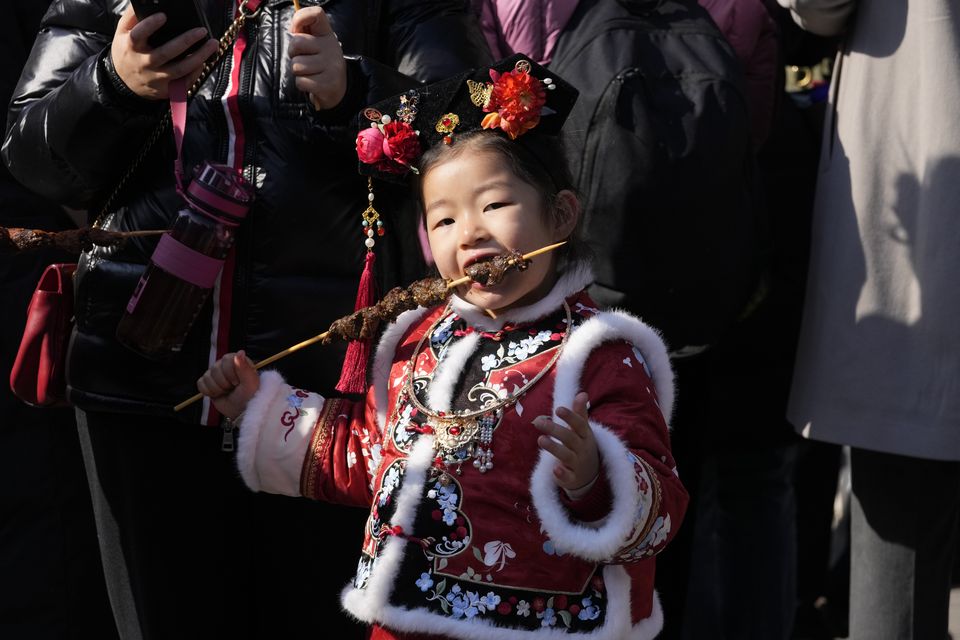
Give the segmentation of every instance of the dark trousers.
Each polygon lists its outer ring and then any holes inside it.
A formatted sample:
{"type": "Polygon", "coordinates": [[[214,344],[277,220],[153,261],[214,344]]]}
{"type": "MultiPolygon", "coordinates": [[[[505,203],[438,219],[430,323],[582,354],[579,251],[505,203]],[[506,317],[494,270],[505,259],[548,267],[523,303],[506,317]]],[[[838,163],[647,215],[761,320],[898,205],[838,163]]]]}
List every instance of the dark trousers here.
{"type": "Polygon", "coordinates": [[[57,409],[31,409],[9,405],[0,408],[0,637],[4,640],[112,640],[117,636],[108,603],[75,425],[72,411],[57,409]]]}
{"type": "Polygon", "coordinates": [[[960,463],[928,460],[856,449],[851,450],[852,492],[852,542],[850,608],[850,639],[858,640],[942,640],[948,637],[949,601],[953,561],[958,540],[958,525],[960,513],[960,463]]]}
{"type": "Polygon", "coordinates": [[[351,576],[358,557],[365,514],[362,510],[331,506],[300,499],[251,493],[243,484],[235,467],[235,456],[221,451],[221,430],[150,417],[78,412],[78,423],[97,524],[110,601],[122,639],[249,639],[338,637],[359,639],[363,632],[340,612],[338,594],[351,576]]]}
{"type": "Polygon", "coordinates": [[[709,638],[784,640],[789,638],[795,606],[796,541],[793,472],[796,452],[794,444],[756,449],[730,447],[712,452],[703,462],[694,525],[690,576],[683,621],[682,637],[686,640],[709,638]]]}

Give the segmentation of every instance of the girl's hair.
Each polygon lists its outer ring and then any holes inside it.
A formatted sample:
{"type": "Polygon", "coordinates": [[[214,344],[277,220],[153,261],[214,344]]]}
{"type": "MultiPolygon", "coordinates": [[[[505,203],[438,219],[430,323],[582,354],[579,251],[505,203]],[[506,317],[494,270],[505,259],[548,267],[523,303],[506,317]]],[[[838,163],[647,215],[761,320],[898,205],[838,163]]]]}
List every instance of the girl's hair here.
{"type": "MultiPolygon", "coordinates": [[[[449,145],[443,144],[435,145],[426,151],[420,160],[419,179],[416,186],[422,206],[422,189],[423,179],[432,168],[463,153],[495,152],[503,158],[514,175],[533,187],[540,195],[543,207],[542,214],[547,223],[560,224],[563,211],[557,205],[557,197],[560,191],[566,190],[576,193],[563,145],[557,136],[536,135],[533,131],[514,141],[494,131],[480,130],[456,136],[454,144],[449,145]]],[[[558,270],[563,271],[569,264],[589,259],[589,251],[582,235],[584,213],[581,209],[577,223],[566,244],[558,250],[558,270]]]]}

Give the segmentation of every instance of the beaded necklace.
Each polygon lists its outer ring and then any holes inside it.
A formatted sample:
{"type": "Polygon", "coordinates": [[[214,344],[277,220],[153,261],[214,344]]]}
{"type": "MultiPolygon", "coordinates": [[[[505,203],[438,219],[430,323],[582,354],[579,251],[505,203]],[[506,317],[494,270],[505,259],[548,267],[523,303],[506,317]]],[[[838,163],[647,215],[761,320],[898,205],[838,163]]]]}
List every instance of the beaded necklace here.
{"type": "Polygon", "coordinates": [[[432,335],[439,324],[451,312],[449,304],[420,339],[409,362],[404,392],[416,409],[430,419],[424,426],[425,431],[434,434],[438,459],[445,465],[457,464],[456,474],[461,475],[460,467],[465,459],[473,457],[473,465],[480,473],[485,473],[493,468],[492,442],[494,429],[504,411],[513,405],[554,366],[561,354],[571,330],[572,314],[569,306],[565,300],[563,304],[566,316],[566,327],[559,346],[548,363],[531,379],[519,389],[503,398],[486,402],[478,409],[455,412],[434,411],[422,404],[413,387],[414,374],[416,363],[425,342],[432,335]]]}

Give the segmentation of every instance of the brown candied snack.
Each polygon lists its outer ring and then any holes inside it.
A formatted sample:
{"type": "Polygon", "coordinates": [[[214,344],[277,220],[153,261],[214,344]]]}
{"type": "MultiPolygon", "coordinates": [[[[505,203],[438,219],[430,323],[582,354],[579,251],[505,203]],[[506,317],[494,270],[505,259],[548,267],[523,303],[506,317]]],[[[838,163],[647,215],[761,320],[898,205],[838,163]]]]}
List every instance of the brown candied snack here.
{"type": "Polygon", "coordinates": [[[525,270],[531,262],[523,258],[523,253],[517,250],[513,250],[508,253],[495,256],[491,259],[469,265],[465,270],[466,275],[476,282],[486,286],[492,286],[499,283],[509,269],[515,268],[519,271],[525,270]]]}
{"type": "MultiPolygon", "coordinates": [[[[402,313],[420,306],[429,307],[443,302],[449,294],[448,281],[441,278],[428,278],[414,282],[406,288],[398,287],[393,288],[378,302],[372,306],[360,309],[333,322],[322,341],[325,345],[337,338],[349,341],[366,339],[373,336],[381,324],[392,321],[402,313]]],[[[530,265],[530,260],[525,260],[521,252],[515,250],[505,254],[496,256],[489,260],[472,264],[465,271],[470,278],[487,286],[492,286],[500,282],[509,269],[525,270],[530,265]]]]}
{"type": "Polygon", "coordinates": [[[323,340],[323,344],[329,344],[333,339],[338,338],[349,341],[369,338],[375,334],[381,323],[391,321],[405,311],[417,308],[419,306],[433,306],[445,300],[448,294],[447,281],[441,278],[430,278],[417,281],[405,288],[396,287],[387,292],[383,299],[371,306],[356,311],[331,323],[327,336],[323,340]]]}
{"type": "Polygon", "coordinates": [[[99,229],[87,228],[69,230],[56,232],[36,229],[10,228],[0,227],[0,252],[10,252],[34,250],[45,248],[57,248],[73,253],[78,253],[89,250],[94,244],[107,246],[119,244],[124,240],[122,235],[99,229]]]}

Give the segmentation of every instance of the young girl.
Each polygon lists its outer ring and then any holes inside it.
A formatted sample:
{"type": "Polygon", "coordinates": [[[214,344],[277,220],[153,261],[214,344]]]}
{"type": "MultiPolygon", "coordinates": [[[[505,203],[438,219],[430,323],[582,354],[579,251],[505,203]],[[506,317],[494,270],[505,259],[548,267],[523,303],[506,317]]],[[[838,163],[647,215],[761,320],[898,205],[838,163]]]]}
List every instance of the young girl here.
{"type": "Polygon", "coordinates": [[[345,610],[373,626],[373,638],[431,637],[501,639],[581,634],[597,639],[654,638],[663,622],[653,587],[654,559],[679,526],[688,497],[673,469],[667,427],[673,397],[672,376],[665,349],[656,332],[626,313],[599,311],[584,291],[593,278],[575,249],[579,207],[554,136],[575,98],[575,90],[525,59],[514,56],[495,67],[414,92],[379,107],[397,109],[397,121],[368,108],[372,126],[357,141],[365,171],[381,174],[417,169],[430,247],[442,277],[459,279],[468,265],[511,250],[529,251],[565,239],[574,248],[536,258],[527,270],[510,272],[499,285],[462,285],[444,306],[405,312],[384,332],[376,352],[371,386],[364,404],[290,388],[276,372],[257,373],[242,351],[219,360],[197,383],[226,417],[240,418],[238,465],[250,489],[363,506],[370,509],[356,579],[341,594],[345,610]]]}

